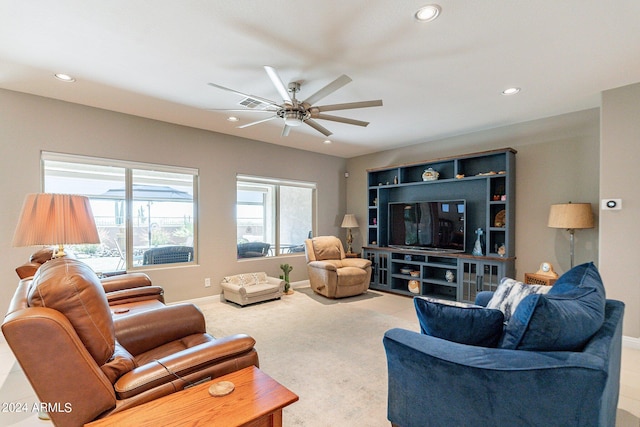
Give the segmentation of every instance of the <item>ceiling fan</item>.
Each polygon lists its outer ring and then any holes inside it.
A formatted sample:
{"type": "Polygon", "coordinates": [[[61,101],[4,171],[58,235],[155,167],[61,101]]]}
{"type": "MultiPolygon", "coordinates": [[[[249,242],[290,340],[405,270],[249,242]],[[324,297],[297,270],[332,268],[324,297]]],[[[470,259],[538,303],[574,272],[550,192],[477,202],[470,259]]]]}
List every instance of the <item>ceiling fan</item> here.
{"type": "Polygon", "coordinates": [[[274,101],[253,95],[250,95],[212,83],[207,85],[237,94],[245,98],[240,104],[249,107],[244,109],[226,109],[217,111],[248,111],[270,113],[270,117],[239,126],[237,128],[244,128],[279,118],[283,119],[284,125],[281,136],[287,136],[292,128],[306,124],[328,137],[333,134],[313,119],[318,119],[331,121],[366,127],[368,122],[326,114],[323,112],[332,111],[382,106],[382,100],[378,100],[355,102],[318,106],[314,104],[353,80],[347,76],[342,75],[313,94],[303,101],[296,99],[296,93],[300,92],[300,82],[292,82],[285,86],[275,69],[269,66],[264,66],[266,71],[273,84],[284,101],[280,104],[274,101]]]}

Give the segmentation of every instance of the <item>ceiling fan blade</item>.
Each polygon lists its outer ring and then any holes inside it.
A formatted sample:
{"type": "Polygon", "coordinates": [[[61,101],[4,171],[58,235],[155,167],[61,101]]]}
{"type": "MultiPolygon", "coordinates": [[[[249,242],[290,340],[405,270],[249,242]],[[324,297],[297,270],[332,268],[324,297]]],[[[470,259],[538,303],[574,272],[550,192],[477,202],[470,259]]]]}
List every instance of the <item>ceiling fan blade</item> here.
{"type": "Polygon", "coordinates": [[[382,106],[383,104],[382,100],[374,100],[370,101],[366,101],[346,103],[329,105],[319,106],[315,106],[311,108],[312,111],[316,110],[320,112],[325,111],[332,111],[349,109],[353,109],[373,107],[382,106]]]}
{"type": "Polygon", "coordinates": [[[291,127],[285,124],[283,128],[281,136],[284,137],[288,136],[291,129],[291,127]]]}
{"type": "Polygon", "coordinates": [[[243,97],[248,98],[254,99],[263,103],[268,104],[276,108],[281,108],[280,105],[273,101],[260,97],[253,95],[246,94],[229,88],[212,83],[208,83],[210,86],[227,91],[234,93],[243,97]]]}
{"type": "Polygon", "coordinates": [[[320,113],[310,115],[312,118],[326,120],[338,122],[365,127],[370,123],[368,122],[353,119],[335,116],[320,113]]]}
{"type": "Polygon", "coordinates": [[[246,108],[248,109],[206,109],[206,111],[213,111],[234,112],[260,112],[273,113],[277,112],[277,110],[257,109],[250,109],[246,108]]]}
{"type": "Polygon", "coordinates": [[[313,120],[312,119],[308,119],[303,122],[305,123],[321,133],[327,137],[328,137],[333,134],[328,130],[313,120]]]}
{"type": "Polygon", "coordinates": [[[284,102],[288,103],[293,104],[293,102],[288,92],[287,88],[282,81],[277,72],[273,67],[267,66],[263,66],[276,89],[282,98],[284,102]]]}
{"type": "Polygon", "coordinates": [[[308,97],[303,103],[310,106],[352,81],[352,79],[345,75],[342,75],[336,79],[332,82],[322,88],[315,93],[308,97]]]}
{"type": "Polygon", "coordinates": [[[275,115],[274,116],[264,119],[256,121],[246,124],[239,126],[236,127],[240,129],[241,129],[265,122],[266,122],[278,117],[279,116],[275,115]]]}

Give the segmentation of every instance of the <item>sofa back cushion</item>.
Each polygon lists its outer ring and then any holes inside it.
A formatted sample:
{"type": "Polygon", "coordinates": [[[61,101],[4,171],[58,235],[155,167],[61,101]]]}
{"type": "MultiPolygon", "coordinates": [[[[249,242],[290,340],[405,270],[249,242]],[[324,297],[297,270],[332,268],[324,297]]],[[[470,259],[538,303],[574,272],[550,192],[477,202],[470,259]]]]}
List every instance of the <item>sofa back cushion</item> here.
{"type": "Polygon", "coordinates": [[[264,272],[257,272],[255,273],[247,273],[239,274],[231,276],[224,277],[223,281],[232,284],[237,285],[242,287],[256,285],[267,281],[267,274],[264,272]]]}
{"type": "Polygon", "coordinates": [[[547,294],[535,294],[525,297],[517,307],[506,326],[499,346],[503,348],[544,351],[580,351],[584,345],[603,325],[606,297],[603,283],[594,263],[585,263],[574,268],[561,277],[547,294]]]}
{"type": "Polygon", "coordinates": [[[64,257],[55,259],[45,263],[38,270],[33,279],[27,298],[28,305],[34,307],[46,307],[56,310],[64,315],[74,328],[78,336],[98,365],[101,366],[111,359],[114,353],[115,345],[115,335],[112,317],[104,291],[97,276],[89,266],[77,260],[64,257]]]}

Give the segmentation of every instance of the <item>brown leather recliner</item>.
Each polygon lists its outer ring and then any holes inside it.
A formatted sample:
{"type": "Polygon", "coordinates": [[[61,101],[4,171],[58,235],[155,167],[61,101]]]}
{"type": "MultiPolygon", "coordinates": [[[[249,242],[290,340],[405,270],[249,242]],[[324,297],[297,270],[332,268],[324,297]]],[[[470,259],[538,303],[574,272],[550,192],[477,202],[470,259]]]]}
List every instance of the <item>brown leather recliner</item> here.
{"type": "MultiPolygon", "coordinates": [[[[100,279],[113,313],[121,315],[134,313],[164,306],[164,291],[162,287],[153,285],[148,275],[140,272],[120,274],[100,279]]],[[[48,247],[34,252],[27,263],[20,265],[15,270],[21,280],[34,276],[39,268],[45,263],[53,259],[54,248],[48,247]]]]}
{"type": "Polygon", "coordinates": [[[305,240],[305,251],[307,263],[307,269],[311,287],[314,292],[329,298],[340,298],[362,294],[367,291],[371,277],[371,261],[358,258],[346,258],[342,243],[336,236],[319,236],[314,238],[305,240]]]}
{"type": "Polygon", "coordinates": [[[119,319],[112,315],[103,287],[95,274],[88,266],[77,260],[60,257],[43,264],[32,279],[21,280],[2,325],[3,334],[41,402],[64,410],[49,412],[54,425],[75,427],[180,390],[194,383],[226,374],[248,366],[259,364],[254,339],[243,334],[217,339],[206,333],[204,316],[193,304],[179,304],[135,313],[119,319]]]}

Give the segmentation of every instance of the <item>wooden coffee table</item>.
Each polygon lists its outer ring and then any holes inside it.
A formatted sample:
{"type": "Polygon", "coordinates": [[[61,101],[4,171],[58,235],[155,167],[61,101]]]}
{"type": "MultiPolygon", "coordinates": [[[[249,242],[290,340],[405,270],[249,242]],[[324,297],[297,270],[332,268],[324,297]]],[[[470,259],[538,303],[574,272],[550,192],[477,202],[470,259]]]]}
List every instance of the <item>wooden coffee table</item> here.
{"type": "Polygon", "coordinates": [[[282,409],[298,400],[298,396],[277,382],[257,368],[252,366],[172,394],[90,423],[84,427],[119,426],[144,427],[200,425],[229,427],[234,426],[248,426],[253,427],[282,426],[282,409]],[[235,383],[235,390],[226,396],[212,397],[208,392],[210,385],[219,381],[229,381],[235,383]]]}

